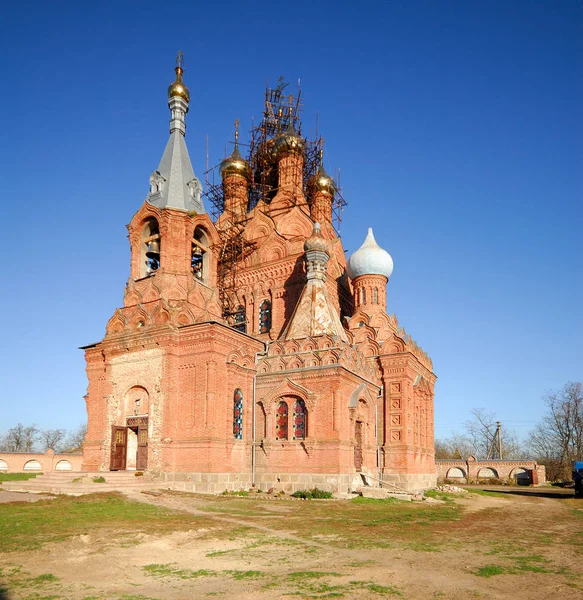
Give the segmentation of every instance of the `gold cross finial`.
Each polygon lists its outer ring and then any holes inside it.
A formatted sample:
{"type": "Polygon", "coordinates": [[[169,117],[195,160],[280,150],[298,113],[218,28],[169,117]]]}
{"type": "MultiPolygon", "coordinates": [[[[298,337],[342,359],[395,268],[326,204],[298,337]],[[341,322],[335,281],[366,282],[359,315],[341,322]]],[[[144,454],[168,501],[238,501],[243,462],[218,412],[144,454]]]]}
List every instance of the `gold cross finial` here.
{"type": "Polygon", "coordinates": [[[236,144],[238,142],[239,132],[239,124],[240,122],[238,118],[237,118],[234,123],[235,129],[235,140],[236,144]]]}
{"type": "Polygon", "coordinates": [[[181,50],[179,50],[177,54],[176,62],[176,66],[179,68],[183,69],[183,54],[181,50]]]}

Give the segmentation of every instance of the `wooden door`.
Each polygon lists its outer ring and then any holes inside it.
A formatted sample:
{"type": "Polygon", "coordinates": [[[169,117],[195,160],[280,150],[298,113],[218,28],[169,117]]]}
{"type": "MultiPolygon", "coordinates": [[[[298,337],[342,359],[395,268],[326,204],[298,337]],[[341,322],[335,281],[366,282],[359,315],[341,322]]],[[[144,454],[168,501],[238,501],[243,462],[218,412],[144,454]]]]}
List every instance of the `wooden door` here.
{"type": "Polygon", "coordinates": [[[147,425],[142,425],[138,427],[138,443],[136,465],[136,469],[140,471],[147,469],[148,449],[148,430],[147,425]]]}
{"type": "Polygon", "coordinates": [[[356,420],[355,427],[355,437],[354,460],[354,464],[357,471],[361,471],[363,462],[362,448],[363,442],[362,422],[356,420]]]}
{"type": "Polygon", "coordinates": [[[110,470],[114,471],[117,470],[124,470],[126,467],[127,443],[127,427],[112,426],[112,436],[111,453],[110,470]]]}

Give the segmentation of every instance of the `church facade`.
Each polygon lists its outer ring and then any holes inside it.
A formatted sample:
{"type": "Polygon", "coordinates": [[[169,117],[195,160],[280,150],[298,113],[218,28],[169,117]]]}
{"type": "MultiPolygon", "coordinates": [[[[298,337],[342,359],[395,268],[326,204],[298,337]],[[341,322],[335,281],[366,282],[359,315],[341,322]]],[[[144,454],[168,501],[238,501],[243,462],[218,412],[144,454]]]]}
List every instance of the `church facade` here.
{"type": "Polygon", "coordinates": [[[83,470],[138,470],[169,481],[175,488],[202,491],[274,487],[290,491],[314,487],[347,492],[365,477],[371,486],[385,481],[412,490],[435,485],[434,438],[434,383],[431,360],[387,312],[386,287],[394,265],[389,254],[378,246],[370,229],[362,246],[347,260],[333,221],[340,194],[322,164],[321,142],[302,137],[298,100],[283,94],[283,86],[267,91],[263,122],[253,130],[247,159],[239,151],[238,132],[232,154],[220,163],[220,181],[205,191],[193,171],[185,140],[189,96],[180,63],[168,92],[171,135],[157,170],[151,175],[148,195],[128,225],[131,261],[122,307],[115,310],[101,342],[85,347],[88,382],[86,401],[88,424],[83,457],[83,470]]]}

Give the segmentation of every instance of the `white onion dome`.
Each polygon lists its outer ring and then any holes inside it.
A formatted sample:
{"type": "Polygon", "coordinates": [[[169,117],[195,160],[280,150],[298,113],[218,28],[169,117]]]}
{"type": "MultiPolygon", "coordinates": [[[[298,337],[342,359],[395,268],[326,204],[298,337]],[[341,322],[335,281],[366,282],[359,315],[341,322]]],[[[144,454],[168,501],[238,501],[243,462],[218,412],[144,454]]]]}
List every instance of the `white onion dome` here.
{"type": "Polygon", "coordinates": [[[362,275],[384,275],[388,279],[392,273],[393,269],[393,260],[389,253],[383,249],[377,244],[373,234],[372,228],[368,228],[368,233],[362,246],[351,255],[347,264],[347,270],[349,277],[353,280],[362,275]]]}

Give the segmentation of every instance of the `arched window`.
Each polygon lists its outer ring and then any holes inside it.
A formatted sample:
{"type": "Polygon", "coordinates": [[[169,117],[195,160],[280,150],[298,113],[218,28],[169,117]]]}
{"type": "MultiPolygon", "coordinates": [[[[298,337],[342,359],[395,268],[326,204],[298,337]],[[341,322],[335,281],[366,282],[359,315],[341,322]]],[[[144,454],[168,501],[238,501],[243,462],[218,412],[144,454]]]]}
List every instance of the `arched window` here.
{"type": "Polygon", "coordinates": [[[271,303],[269,300],[265,300],[260,304],[259,321],[259,333],[268,333],[271,329],[271,303]]]}
{"type": "Polygon", "coordinates": [[[244,305],[239,305],[236,311],[233,315],[233,328],[237,330],[246,333],[246,314],[244,305]]]}
{"type": "Polygon", "coordinates": [[[373,288],[373,304],[378,304],[378,290],[375,286],[375,288],[373,288]]]}
{"type": "Polygon", "coordinates": [[[306,409],[305,404],[303,400],[299,400],[294,403],[293,420],[293,439],[297,440],[301,440],[305,439],[307,432],[307,428],[306,409]]]}
{"type": "Polygon", "coordinates": [[[233,435],[235,439],[242,439],[243,435],[243,394],[240,389],[236,389],[234,394],[233,409],[233,435]]]}
{"type": "Polygon", "coordinates": [[[276,420],[276,440],[288,440],[288,406],[285,401],[281,401],[278,405],[277,409],[276,420]]]}
{"type": "Polygon", "coordinates": [[[141,255],[140,264],[140,277],[152,276],[160,267],[160,251],[161,243],[158,222],[153,218],[149,218],[145,224],[142,233],[141,255]]]}

